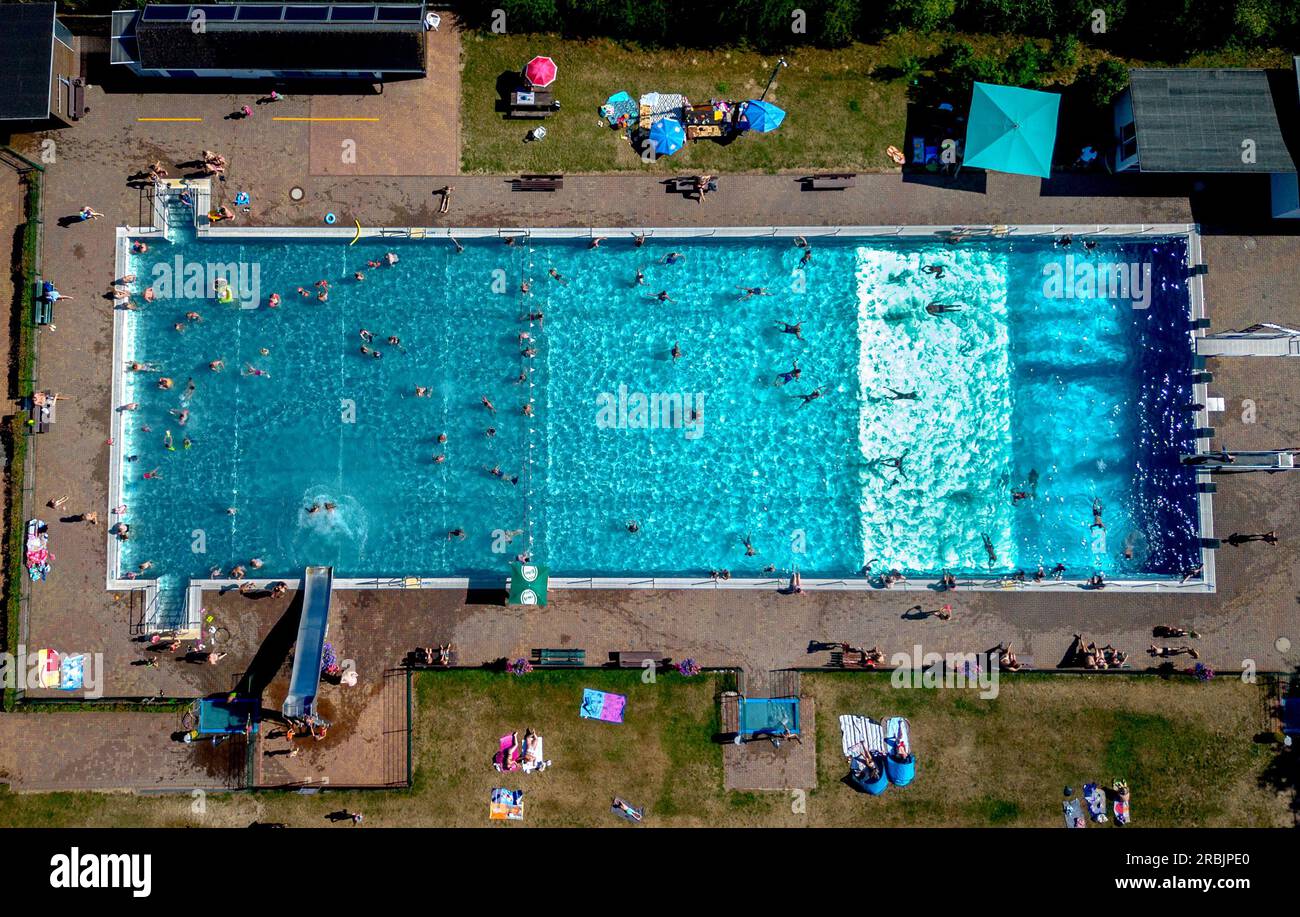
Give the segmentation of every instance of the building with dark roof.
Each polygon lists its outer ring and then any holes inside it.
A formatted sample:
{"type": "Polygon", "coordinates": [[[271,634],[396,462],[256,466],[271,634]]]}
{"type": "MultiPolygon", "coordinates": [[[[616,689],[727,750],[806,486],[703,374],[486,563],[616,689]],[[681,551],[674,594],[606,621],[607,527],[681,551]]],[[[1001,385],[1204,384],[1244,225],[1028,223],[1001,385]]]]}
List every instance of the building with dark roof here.
{"type": "Polygon", "coordinates": [[[424,75],[426,69],[425,5],[421,3],[304,3],[150,4],[142,9],[113,12],[109,60],[141,76],[192,78],[208,77],[301,79],[315,78],[380,80],[424,75]]]}
{"type": "Polygon", "coordinates": [[[56,17],[56,2],[0,4],[0,90],[0,121],[42,122],[53,119],[67,123],[80,117],[81,84],[78,45],[72,34],[56,17]]]}
{"type": "Polygon", "coordinates": [[[1284,71],[1238,68],[1131,69],[1129,87],[1114,101],[1114,147],[1111,160],[1116,172],[1269,175],[1273,183],[1273,216],[1300,216],[1296,163],[1300,155],[1300,94],[1297,83],[1298,70],[1284,71]]]}

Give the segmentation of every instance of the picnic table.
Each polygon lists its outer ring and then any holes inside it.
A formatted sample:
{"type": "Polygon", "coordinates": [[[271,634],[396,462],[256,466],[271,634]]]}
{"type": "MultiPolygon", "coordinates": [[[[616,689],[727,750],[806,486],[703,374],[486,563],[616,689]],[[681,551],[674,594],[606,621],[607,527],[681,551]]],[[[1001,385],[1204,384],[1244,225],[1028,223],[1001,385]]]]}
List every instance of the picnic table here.
{"type": "Polygon", "coordinates": [[[555,100],[553,93],[547,90],[517,90],[510,93],[509,108],[511,117],[528,118],[545,118],[558,109],[559,105],[555,100]]]}
{"type": "Polygon", "coordinates": [[[55,422],[56,416],[57,395],[47,391],[37,391],[31,397],[30,417],[32,432],[37,433],[46,433],[55,422]]]}

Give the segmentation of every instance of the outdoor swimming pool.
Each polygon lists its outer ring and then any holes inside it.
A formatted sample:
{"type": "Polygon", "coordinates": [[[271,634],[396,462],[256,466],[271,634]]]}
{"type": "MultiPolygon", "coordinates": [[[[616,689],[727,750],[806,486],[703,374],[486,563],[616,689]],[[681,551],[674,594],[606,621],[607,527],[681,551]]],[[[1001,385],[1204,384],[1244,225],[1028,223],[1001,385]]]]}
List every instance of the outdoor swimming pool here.
{"type": "Polygon", "coordinates": [[[865,564],[919,576],[1003,574],[1063,564],[1072,579],[1103,571],[1109,579],[1174,577],[1199,562],[1195,476],[1177,457],[1195,447],[1186,237],[1100,238],[1094,249],[1053,247],[1050,239],[984,237],[952,245],[930,239],[816,238],[808,264],[789,238],[607,240],[595,251],[582,239],[465,239],[461,253],[445,239],[223,238],[179,230],[129,258],[140,308],[123,313],[121,400],[139,405],[121,417],[121,494],[131,538],[120,546],[118,570],[177,584],[243,564],[252,576],[297,577],[307,564],[333,564],[337,577],[500,577],[523,550],[561,576],[760,577],[797,568],[808,578],[859,577],[865,564]],[[212,276],[231,270],[233,303],[213,298],[212,276]],[[1092,290],[1079,280],[1052,285],[1055,275],[1111,277],[1092,290]],[[362,354],[361,328],[373,332],[380,359],[362,354]],[[1120,268],[1133,283],[1118,296],[1113,282],[1120,268]],[[316,300],[318,279],[331,284],[327,303],[316,300]],[[158,295],[146,304],[137,293],[148,282],[158,295]],[[128,371],[130,361],[157,365],[157,370],[128,371]],[[398,263],[369,268],[391,250],[398,263]],[[930,315],[931,302],[962,307],[930,315]],[[802,340],[780,328],[799,322],[802,340]],[[1093,526],[1096,502],[1106,527],[1093,526]],[[801,376],[778,385],[797,364],[801,376]]]}

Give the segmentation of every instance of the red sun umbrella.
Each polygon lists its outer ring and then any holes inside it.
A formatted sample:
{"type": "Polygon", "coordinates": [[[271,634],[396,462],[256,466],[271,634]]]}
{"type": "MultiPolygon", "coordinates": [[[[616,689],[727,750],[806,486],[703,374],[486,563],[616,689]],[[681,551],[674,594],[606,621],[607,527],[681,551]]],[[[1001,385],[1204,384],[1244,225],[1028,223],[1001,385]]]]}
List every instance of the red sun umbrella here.
{"type": "Polygon", "coordinates": [[[557,66],[551,58],[544,56],[539,56],[532,59],[526,66],[524,70],[525,77],[534,87],[545,87],[553,83],[557,75],[557,66]]]}

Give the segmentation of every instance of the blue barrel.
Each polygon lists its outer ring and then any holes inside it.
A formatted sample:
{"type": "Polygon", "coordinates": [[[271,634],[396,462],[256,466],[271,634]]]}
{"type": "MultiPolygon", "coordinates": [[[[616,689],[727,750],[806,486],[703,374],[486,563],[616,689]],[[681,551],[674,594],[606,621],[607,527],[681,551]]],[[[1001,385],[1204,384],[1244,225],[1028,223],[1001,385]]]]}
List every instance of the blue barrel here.
{"type": "Polygon", "coordinates": [[[850,778],[854,785],[870,795],[879,796],[888,788],[890,782],[885,768],[880,766],[880,757],[875,758],[878,769],[878,777],[874,780],[870,780],[870,772],[865,768],[851,772],[850,778]]]}
{"type": "Polygon", "coordinates": [[[885,759],[885,772],[890,782],[899,787],[904,787],[911,783],[915,774],[915,755],[908,755],[904,760],[897,760],[891,756],[885,759]]]}

